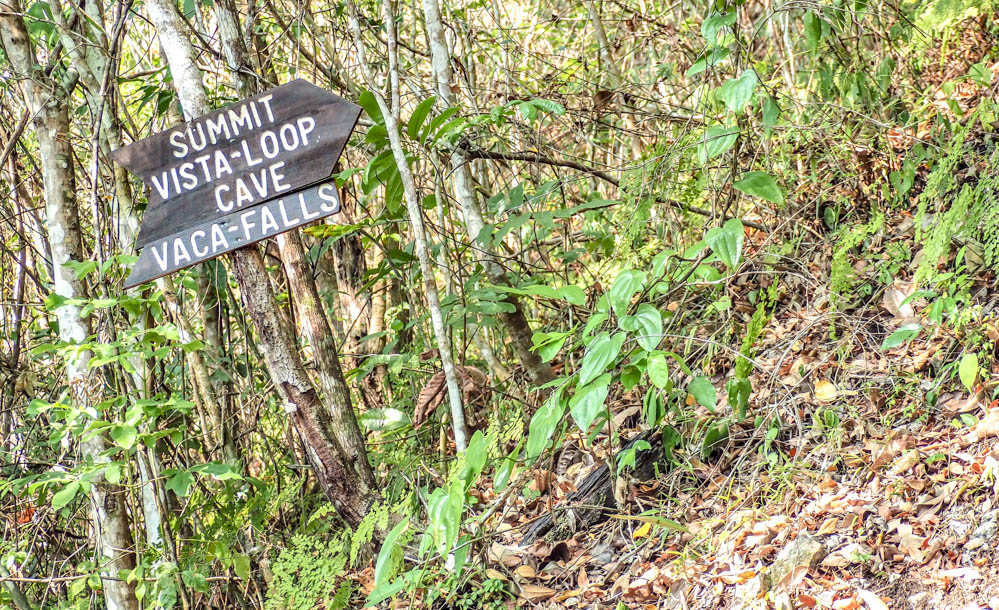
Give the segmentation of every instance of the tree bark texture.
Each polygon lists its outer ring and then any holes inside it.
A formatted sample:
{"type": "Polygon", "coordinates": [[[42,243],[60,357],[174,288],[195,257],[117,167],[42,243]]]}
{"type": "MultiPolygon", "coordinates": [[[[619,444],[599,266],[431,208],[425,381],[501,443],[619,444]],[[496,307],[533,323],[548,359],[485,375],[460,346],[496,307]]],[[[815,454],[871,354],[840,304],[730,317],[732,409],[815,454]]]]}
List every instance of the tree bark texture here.
{"type": "MultiPolygon", "coordinates": [[[[20,76],[27,108],[32,115],[41,160],[46,222],[51,250],[54,293],[68,299],[89,297],[87,287],[66,264],[71,261],[87,260],[83,252],[76,198],[73,152],[66,136],[69,132],[68,97],[76,79],[63,83],[52,81],[38,65],[21,14],[21,6],[6,1],[0,8],[0,41],[9,60],[20,76]]],[[[130,610],[139,608],[132,584],[118,577],[121,573],[135,568],[131,530],[123,488],[98,479],[91,484],[90,499],[97,561],[102,578],[105,602],[110,610],[130,610]]],[[[65,362],[70,394],[78,404],[95,404],[101,401],[96,395],[96,381],[89,369],[90,351],[82,349],[65,362]]],[[[72,343],[84,343],[91,334],[90,321],[82,316],[80,306],[64,304],[57,309],[60,339],[72,343]]],[[[103,435],[95,435],[79,445],[85,460],[97,463],[109,461],[102,454],[109,447],[103,435]]]]}
{"type": "MultiPolygon", "coordinates": [[[[228,255],[233,273],[239,285],[243,302],[253,321],[269,375],[300,437],[306,445],[306,454],[323,491],[340,515],[352,526],[358,525],[372,503],[372,490],[356,473],[347,460],[347,456],[337,440],[332,419],[319,398],[300,357],[295,335],[288,320],[282,313],[273,293],[261,255],[255,247],[249,247],[234,251],[228,255]]],[[[174,79],[174,84],[188,118],[206,114],[210,109],[184,22],[172,0],[150,0],[146,5],[151,20],[156,27],[174,79]]],[[[219,21],[224,36],[234,36],[241,42],[237,25],[234,34],[230,16],[229,23],[224,16],[219,21]]],[[[238,86],[250,86],[247,75],[239,71],[236,78],[238,86]]]]}

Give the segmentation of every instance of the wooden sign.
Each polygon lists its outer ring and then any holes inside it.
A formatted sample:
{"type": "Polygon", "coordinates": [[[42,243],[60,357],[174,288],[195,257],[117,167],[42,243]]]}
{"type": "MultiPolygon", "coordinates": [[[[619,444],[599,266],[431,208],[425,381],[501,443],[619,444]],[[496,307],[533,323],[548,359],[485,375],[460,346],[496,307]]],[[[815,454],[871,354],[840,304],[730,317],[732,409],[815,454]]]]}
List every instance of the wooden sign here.
{"type": "Polygon", "coordinates": [[[272,89],[114,151],[113,158],[142,179],[151,192],[136,245],[141,250],[139,260],[124,286],[128,288],[339,211],[339,200],[332,182],[316,184],[329,178],[362,110],[356,105],[300,79],[272,89]],[[241,231],[235,228],[245,213],[270,202],[274,204],[245,217],[247,224],[241,231]],[[300,218],[291,211],[293,200],[300,206],[300,218]],[[271,218],[275,211],[286,215],[271,218]]]}
{"type": "Polygon", "coordinates": [[[150,281],[172,272],[218,256],[224,253],[259,241],[335,214],[341,209],[335,181],[329,180],[293,193],[186,228],[168,236],[156,240],[144,246],[125,284],[126,288],[150,281]]]}

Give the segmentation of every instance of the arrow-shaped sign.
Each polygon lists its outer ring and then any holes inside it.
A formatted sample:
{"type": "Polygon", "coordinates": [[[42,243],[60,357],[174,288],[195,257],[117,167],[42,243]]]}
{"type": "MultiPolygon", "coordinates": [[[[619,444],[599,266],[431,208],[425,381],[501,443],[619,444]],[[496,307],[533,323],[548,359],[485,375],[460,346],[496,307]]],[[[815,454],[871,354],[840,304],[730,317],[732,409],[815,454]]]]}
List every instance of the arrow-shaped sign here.
{"type": "Polygon", "coordinates": [[[358,106],[303,80],[298,79],[114,151],[113,158],[139,177],[149,188],[150,194],[136,246],[143,247],[196,226],[288,194],[329,177],[362,110],[358,106]]]}
{"type": "Polygon", "coordinates": [[[149,243],[141,251],[138,259],[125,283],[125,288],[130,288],[234,250],[337,213],[341,209],[335,181],[329,180],[293,193],[187,228],[149,243]]]}

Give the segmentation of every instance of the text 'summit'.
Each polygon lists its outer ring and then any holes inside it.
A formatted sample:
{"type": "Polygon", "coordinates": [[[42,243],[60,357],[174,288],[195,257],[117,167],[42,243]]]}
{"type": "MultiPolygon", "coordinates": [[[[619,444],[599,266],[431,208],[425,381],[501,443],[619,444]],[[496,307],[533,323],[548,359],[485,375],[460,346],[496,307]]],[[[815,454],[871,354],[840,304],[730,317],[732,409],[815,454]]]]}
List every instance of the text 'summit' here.
{"type": "Polygon", "coordinates": [[[214,201],[220,213],[224,213],[265,200],[293,188],[285,180],[285,161],[280,159],[283,155],[309,146],[316,141],[309,136],[315,129],[315,120],[309,116],[302,116],[284,123],[277,123],[271,105],[272,95],[265,95],[253,100],[247,100],[179,128],[169,134],[170,155],[177,163],[151,176],[153,192],[164,200],[214,184],[214,201]],[[210,149],[217,144],[226,144],[222,148],[210,149]]]}

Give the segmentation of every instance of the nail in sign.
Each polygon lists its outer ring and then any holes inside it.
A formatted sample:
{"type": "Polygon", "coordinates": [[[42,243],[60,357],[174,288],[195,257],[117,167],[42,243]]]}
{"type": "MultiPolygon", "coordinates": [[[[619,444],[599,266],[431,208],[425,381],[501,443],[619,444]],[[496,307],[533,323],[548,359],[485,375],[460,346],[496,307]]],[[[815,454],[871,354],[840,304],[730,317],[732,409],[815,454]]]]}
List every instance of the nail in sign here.
{"type": "Polygon", "coordinates": [[[340,210],[339,196],[330,175],[362,111],[355,105],[300,78],[114,151],[112,157],[143,180],[151,192],[136,244],[142,251],[124,286],[128,288],[331,215],[340,210]]]}

